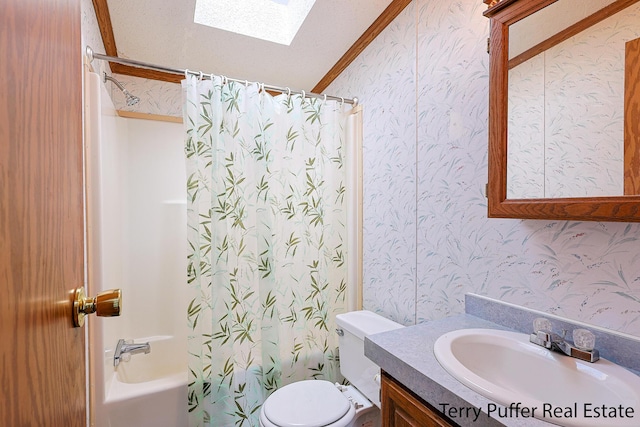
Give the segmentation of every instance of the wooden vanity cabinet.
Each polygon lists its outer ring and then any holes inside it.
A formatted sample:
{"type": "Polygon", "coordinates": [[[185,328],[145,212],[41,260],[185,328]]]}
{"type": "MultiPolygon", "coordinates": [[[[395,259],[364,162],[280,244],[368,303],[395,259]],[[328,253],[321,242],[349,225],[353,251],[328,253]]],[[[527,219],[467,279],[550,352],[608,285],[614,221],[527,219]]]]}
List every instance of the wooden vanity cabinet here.
{"type": "Polygon", "coordinates": [[[383,371],[381,385],[381,397],[382,427],[454,427],[455,425],[445,419],[442,415],[396,380],[383,371]]]}

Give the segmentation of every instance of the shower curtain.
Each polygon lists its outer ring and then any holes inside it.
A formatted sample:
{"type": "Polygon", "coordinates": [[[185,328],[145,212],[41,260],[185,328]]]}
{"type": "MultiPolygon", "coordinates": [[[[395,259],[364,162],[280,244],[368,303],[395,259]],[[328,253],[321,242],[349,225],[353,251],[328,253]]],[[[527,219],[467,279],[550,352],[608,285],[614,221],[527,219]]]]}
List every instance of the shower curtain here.
{"type": "Polygon", "coordinates": [[[282,385],[305,379],[340,381],[334,319],[336,314],[347,311],[345,168],[346,121],[350,108],[342,103],[285,94],[273,97],[255,84],[239,84],[216,77],[212,80],[188,76],[183,82],[185,149],[187,165],[188,229],[189,252],[187,278],[190,295],[187,315],[189,331],[188,345],[189,359],[188,404],[190,426],[258,426],[259,409],[267,396],[282,385]]]}

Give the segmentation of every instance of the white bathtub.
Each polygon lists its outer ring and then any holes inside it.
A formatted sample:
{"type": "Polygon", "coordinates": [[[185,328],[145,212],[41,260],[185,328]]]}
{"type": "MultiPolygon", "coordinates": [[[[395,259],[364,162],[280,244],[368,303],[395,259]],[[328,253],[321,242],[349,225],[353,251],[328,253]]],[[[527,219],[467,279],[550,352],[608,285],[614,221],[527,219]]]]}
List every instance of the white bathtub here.
{"type": "Polygon", "coordinates": [[[131,384],[120,382],[115,374],[104,406],[108,414],[108,427],[179,427],[186,426],[187,422],[186,402],[187,398],[187,386],[186,373],[174,375],[143,383],[131,384]]]}
{"type": "Polygon", "coordinates": [[[105,397],[105,407],[108,418],[107,426],[114,427],[128,426],[143,427],[179,427],[186,426],[187,422],[186,404],[187,400],[187,373],[183,364],[165,356],[175,351],[176,340],[169,336],[162,336],[137,339],[133,342],[149,342],[151,346],[151,352],[147,354],[133,354],[129,362],[123,361],[114,370],[110,379],[110,384],[105,397]]]}

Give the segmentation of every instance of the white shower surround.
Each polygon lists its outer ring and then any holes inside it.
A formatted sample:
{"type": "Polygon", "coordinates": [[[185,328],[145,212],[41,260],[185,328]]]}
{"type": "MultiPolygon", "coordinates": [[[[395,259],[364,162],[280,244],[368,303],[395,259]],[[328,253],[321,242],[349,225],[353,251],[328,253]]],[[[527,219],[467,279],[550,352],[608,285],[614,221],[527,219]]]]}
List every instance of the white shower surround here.
{"type": "Polygon", "coordinates": [[[127,423],[141,427],[149,427],[165,423],[180,425],[187,421],[187,332],[183,322],[186,299],[184,292],[186,264],[186,202],[183,194],[186,183],[185,165],[182,156],[183,127],[179,124],[126,119],[118,117],[99,76],[94,73],[85,73],[85,134],[87,221],[87,290],[91,296],[110,288],[121,288],[123,301],[120,316],[106,319],[93,317],[88,320],[89,336],[91,423],[97,427],[121,426],[127,423]],[[114,367],[114,350],[120,338],[137,342],[150,342],[150,354],[138,354],[114,367]]]}

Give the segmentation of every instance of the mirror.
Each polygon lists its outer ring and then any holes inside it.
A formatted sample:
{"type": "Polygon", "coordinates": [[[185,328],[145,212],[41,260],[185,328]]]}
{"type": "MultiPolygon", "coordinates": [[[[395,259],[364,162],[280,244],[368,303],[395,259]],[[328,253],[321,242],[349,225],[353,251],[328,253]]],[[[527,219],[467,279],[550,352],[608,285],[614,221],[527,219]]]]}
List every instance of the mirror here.
{"type": "Polygon", "coordinates": [[[615,0],[561,0],[510,26],[509,33],[507,198],[538,198],[616,196],[624,195],[624,125],[625,71],[633,62],[625,59],[625,46],[640,36],[640,4],[636,3],[610,15],[603,13],[602,20],[586,28],[580,27],[578,32],[565,40],[555,37],[564,30],[599,12],[615,0]],[[543,51],[531,50],[545,42],[549,47],[543,51]]]}
{"type": "Polygon", "coordinates": [[[640,221],[640,165],[639,161],[640,137],[638,126],[640,51],[640,2],[636,0],[502,0],[484,12],[491,20],[490,57],[489,172],[488,196],[490,217],[614,221],[640,221]]]}

